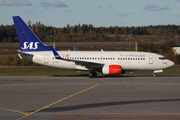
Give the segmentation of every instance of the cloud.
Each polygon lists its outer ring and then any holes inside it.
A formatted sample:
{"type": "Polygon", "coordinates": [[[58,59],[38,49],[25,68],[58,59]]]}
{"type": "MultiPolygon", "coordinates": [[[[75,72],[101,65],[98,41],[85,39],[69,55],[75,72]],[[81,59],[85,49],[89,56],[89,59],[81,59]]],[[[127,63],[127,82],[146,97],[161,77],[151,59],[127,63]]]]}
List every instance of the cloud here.
{"type": "Polygon", "coordinates": [[[111,8],[111,5],[109,3],[108,8],[111,8]]]}
{"type": "Polygon", "coordinates": [[[129,16],[129,13],[124,14],[120,13],[118,13],[118,16],[121,17],[125,17],[129,16]]]}
{"type": "Polygon", "coordinates": [[[75,10],[66,10],[66,12],[75,12],[75,10]]]}
{"type": "Polygon", "coordinates": [[[103,6],[97,6],[97,8],[103,8],[103,6]]]}
{"type": "Polygon", "coordinates": [[[48,7],[52,6],[52,3],[46,2],[41,2],[43,3],[39,3],[41,7],[47,8],[48,7]]]}
{"type": "Polygon", "coordinates": [[[67,5],[63,3],[59,0],[55,0],[54,4],[53,2],[53,7],[69,7],[67,5]]]}
{"type": "Polygon", "coordinates": [[[180,11],[178,14],[178,17],[180,17],[180,11]]]}
{"type": "Polygon", "coordinates": [[[13,0],[5,0],[1,3],[0,4],[2,6],[31,6],[32,5],[29,0],[19,0],[21,1],[13,0]]]}
{"type": "Polygon", "coordinates": [[[149,11],[160,11],[169,9],[169,7],[164,5],[159,4],[156,6],[152,4],[149,4],[145,6],[144,10],[149,11]]]}
{"type": "Polygon", "coordinates": [[[49,2],[43,2],[39,3],[41,7],[46,8],[46,9],[50,7],[58,7],[59,8],[64,7],[68,7],[68,6],[59,0],[55,0],[53,3],[49,2]]]}

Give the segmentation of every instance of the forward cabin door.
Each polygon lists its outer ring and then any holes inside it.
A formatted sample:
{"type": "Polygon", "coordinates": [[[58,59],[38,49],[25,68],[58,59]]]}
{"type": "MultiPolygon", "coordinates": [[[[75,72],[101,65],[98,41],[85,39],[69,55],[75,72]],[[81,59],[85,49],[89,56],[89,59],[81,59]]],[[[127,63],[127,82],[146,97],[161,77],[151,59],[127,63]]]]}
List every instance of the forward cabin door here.
{"type": "Polygon", "coordinates": [[[44,57],[44,63],[47,64],[48,64],[49,60],[49,58],[48,54],[45,54],[44,57]]]}
{"type": "Polygon", "coordinates": [[[153,64],[153,56],[151,54],[149,57],[149,64],[153,64]]]}

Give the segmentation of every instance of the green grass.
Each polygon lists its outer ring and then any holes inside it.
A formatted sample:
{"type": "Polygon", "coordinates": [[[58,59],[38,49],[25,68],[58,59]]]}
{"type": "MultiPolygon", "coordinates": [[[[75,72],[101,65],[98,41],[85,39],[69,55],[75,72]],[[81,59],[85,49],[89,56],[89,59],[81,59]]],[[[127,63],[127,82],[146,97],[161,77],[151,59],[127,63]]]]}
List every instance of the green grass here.
{"type": "MultiPolygon", "coordinates": [[[[162,73],[158,73],[156,74],[167,75],[180,75],[180,66],[176,66],[163,70],[163,72],[162,73]]],[[[131,74],[130,71],[127,71],[126,74],[139,75],[148,75],[153,73],[153,71],[133,71],[131,74]]]]}
{"type": "Polygon", "coordinates": [[[75,75],[88,74],[88,71],[80,71],[79,74],[77,70],[65,70],[52,68],[48,68],[44,67],[46,68],[40,67],[41,68],[35,67],[33,68],[0,68],[0,75],[75,75]]]}
{"type": "Polygon", "coordinates": [[[16,54],[0,54],[0,59],[6,59],[10,56],[14,58],[19,56],[16,54]]]}
{"type": "MultiPolygon", "coordinates": [[[[53,68],[43,67],[35,67],[31,68],[0,68],[0,75],[88,75],[89,71],[80,71],[79,74],[77,70],[65,70],[53,68]]],[[[163,73],[159,73],[157,74],[170,75],[180,75],[180,66],[175,66],[173,67],[172,67],[168,69],[164,70],[164,72],[163,73]]],[[[151,75],[152,73],[152,71],[133,71],[133,73],[130,73],[130,71],[128,71],[124,74],[127,75],[151,75]]],[[[99,72],[98,75],[100,74],[99,72]]]]}

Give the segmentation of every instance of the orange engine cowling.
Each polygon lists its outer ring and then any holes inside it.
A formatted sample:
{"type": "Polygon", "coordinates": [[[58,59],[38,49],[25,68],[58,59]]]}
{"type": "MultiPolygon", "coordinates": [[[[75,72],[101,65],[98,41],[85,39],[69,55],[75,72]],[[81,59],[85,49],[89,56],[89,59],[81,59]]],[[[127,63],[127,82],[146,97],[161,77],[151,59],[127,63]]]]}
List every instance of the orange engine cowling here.
{"type": "Polygon", "coordinates": [[[105,75],[110,75],[117,74],[121,74],[122,72],[122,67],[119,65],[104,65],[102,69],[102,73],[105,75]]]}

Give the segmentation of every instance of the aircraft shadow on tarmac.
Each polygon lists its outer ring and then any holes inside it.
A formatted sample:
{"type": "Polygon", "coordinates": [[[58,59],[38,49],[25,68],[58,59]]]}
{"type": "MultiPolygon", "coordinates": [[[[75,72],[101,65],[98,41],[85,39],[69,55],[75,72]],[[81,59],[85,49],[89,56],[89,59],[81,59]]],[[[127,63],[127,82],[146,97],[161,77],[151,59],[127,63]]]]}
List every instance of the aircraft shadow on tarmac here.
{"type": "MultiPolygon", "coordinates": [[[[92,79],[95,78],[109,78],[107,77],[112,78],[115,77],[113,78],[118,77],[137,77],[132,75],[131,76],[119,75],[98,75],[100,76],[92,77],[92,79]]],[[[89,78],[87,74],[83,74],[81,75],[53,75],[48,77],[85,77],[89,78]]]]}
{"type": "MultiPolygon", "coordinates": [[[[106,78],[111,77],[109,78],[113,77],[111,78],[115,77],[113,78],[118,77],[152,77],[153,79],[152,75],[98,75],[100,76],[92,77],[93,78],[106,78]]],[[[79,75],[53,75],[48,77],[87,77],[88,79],[88,75],[86,74],[83,74],[79,75]]],[[[180,75],[158,75],[155,77],[180,77],[180,75]]]]}
{"type": "MultiPolygon", "coordinates": [[[[131,101],[127,101],[111,102],[97,103],[87,104],[75,105],[71,106],[59,107],[50,108],[44,109],[38,112],[58,112],[65,111],[76,110],[80,109],[93,108],[101,107],[110,106],[121,105],[132,104],[136,104],[149,103],[164,102],[173,102],[180,101],[180,99],[160,99],[156,100],[141,100],[131,101]]],[[[36,110],[31,110],[33,111],[26,111],[28,112],[32,112],[36,110]]]]}

